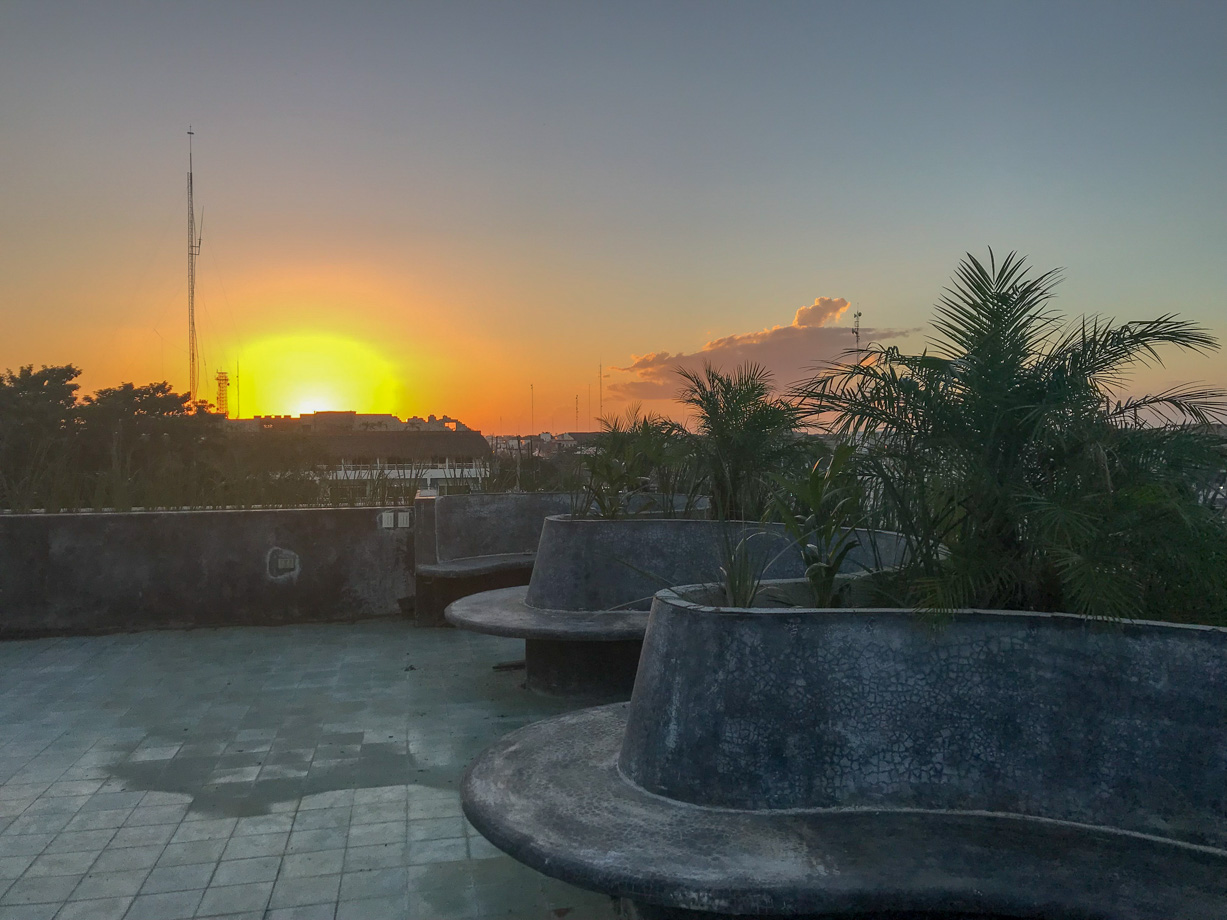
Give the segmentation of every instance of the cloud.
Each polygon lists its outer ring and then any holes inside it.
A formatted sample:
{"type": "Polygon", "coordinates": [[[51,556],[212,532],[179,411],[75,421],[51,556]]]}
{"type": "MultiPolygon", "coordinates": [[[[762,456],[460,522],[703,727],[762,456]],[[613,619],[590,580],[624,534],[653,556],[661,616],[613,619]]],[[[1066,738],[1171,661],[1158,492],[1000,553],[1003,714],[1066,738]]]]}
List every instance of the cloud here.
{"type": "MultiPolygon", "coordinates": [[[[846,313],[850,303],[844,298],[817,297],[813,304],[798,309],[791,324],[748,333],[730,335],[707,343],[695,353],[657,351],[634,357],[628,366],[614,368],[630,377],[610,383],[608,390],[613,396],[630,399],[658,399],[674,397],[679,387],[675,367],[698,369],[705,363],[727,370],[744,363],[754,362],[764,366],[774,374],[778,385],[786,385],[809,374],[817,365],[835,358],[855,345],[852,327],[829,326],[846,313]]],[[[861,342],[897,337],[904,333],[893,330],[861,328],[861,342]]]]}
{"type": "MultiPolygon", "coordinates": [[[[836,321],[847,311],[849,304],[845,298],[835,298],[817,297],[812,305],[799,308],[796,312],[793,322],[792,327],[821,327],[832,321],[836,321]]],[[[775,327],[771,332],[781,329],[786,329],[791,327],[775,327]]],[[[757,333],[761,336],[768,333],[757,333]]]]}

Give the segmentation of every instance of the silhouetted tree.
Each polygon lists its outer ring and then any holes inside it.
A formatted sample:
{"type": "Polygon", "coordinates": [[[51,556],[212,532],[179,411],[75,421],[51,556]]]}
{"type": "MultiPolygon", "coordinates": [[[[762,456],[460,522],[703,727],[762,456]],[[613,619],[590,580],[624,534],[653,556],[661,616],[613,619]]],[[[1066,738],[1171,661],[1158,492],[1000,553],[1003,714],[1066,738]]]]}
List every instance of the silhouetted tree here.
{"type": "Polygon", "coordinates": [[[76,379],[81,371],[72,364],[61,366],[43,366],[35,372],[32,364],[20,367],[17,372],[6,370],[0,376],[0,507],[27,509],[45,504],[71,466],[72,437],[77,420],[76,379]]]}

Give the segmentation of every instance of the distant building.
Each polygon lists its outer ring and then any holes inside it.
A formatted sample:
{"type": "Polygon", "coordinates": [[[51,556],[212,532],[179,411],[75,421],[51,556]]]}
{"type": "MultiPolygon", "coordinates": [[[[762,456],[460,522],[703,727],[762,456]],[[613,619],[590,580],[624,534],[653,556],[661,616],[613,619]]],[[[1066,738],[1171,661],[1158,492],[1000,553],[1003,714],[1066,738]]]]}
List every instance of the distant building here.
{"type": "Polygon", "coordinates": [[[445,430],[461,432],[473,430],[457,420],[445,415],[441,418],[431,415],[425,420],[415,416],[402,423],[407,430],[417,430],[434,431],[445,430]]]}
{"type": "Polygon", "coordinates": [[[380,431],[403,430],[405,424],[393,414],[359,414],[353,411],[321,411],[300,415],[300,421],[303,428],[318,433],[376,430],[380,431]]]}
{"type": "Polygon", "coordinates": [[[490,436],[487,440],[494,454],[502,456],[511,456],[520,455],[527,456],[540,454],[542,441],[540,436],[518,435],[516,436],[490,436]]]}
{"type": "Polygon", "coordinates": [[[491,457],[491,449],[479,431],[388,431],[370,430],[366,431],[324,432],[314,435],[326,456],[342,463],[395,465],[420,464],[468,464],[474,461],[485,461],[491,457]]]}
{"type": "Polygon", "coordinates": [[[298,416],[280,415],[254,416],[252,420],[258,429],[268,431],[300,431],[315,434],[343,432],[382,431],[473,432],[468,426],[458,420],[445,415],[439,418],[432,414],[426,420],[416,416],[404,421],[392,414],[360,414],[354,411],[322,411],[298,416]]]}
{"type": "Polygon", "coordinates": [[[598,431],[586,431],[582,432],[564,432],[556,437],[556,451],[561,452],[569,452],[585,454],[594,452],[602,432],[598,431]]]}
{"type": "Polygon", "coordinates": [[[601,432],[564,432],[556,435],[549,432],[542,432],[536,435],[516,436],[491,436],[487,439],[495,455],[513,456],[517,454],[549,457],[567,453],[591,453],[601,432]]]}
{"type": "Polygon", "coordinates": [[[233,429],[272,434],[298,434],[308,437],[322,459],[332,467],[329,476],[335,480],[355,482],[366,480],[417,480],[420,490],[431,491],[465,489],[488,476],[492,450],[481,433],[448,416],[402,420],[391,414],[360,414],[353,411],[328,411],[304,414],[298,417],[269,415],[231,423],[233,429]]]}

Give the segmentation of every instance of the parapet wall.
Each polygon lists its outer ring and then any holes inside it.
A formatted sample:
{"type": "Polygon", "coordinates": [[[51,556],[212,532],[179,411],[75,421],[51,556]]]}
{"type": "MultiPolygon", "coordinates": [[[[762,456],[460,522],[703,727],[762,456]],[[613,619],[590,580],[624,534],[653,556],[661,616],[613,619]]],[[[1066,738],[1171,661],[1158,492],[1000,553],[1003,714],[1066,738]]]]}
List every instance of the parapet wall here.
{"type": "Polygon", "coordinates": [[[0,637],[110,632],[158,628],[230,625],[266,625],[399,615],[413,594],[413,514],[406,509],[350,508],[0,515],[0,637]]]}
{"type": "Polygon", "coordinates": [[[571,496],[567,493],[487,493],[442,496],[434,500],[437,562],[491,555],[536,552],[544,521],[547,516],[565,513],[570,510],[571,496]]]}

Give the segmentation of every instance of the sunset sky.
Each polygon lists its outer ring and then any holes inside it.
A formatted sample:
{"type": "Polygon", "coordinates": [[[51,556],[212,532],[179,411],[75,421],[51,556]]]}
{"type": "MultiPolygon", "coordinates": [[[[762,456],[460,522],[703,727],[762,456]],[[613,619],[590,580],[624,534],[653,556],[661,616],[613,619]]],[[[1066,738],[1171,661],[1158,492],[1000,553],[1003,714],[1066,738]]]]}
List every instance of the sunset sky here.
{"type": "MultiPolygon", "coordinates": [[[[675,364],[764,362],[784,385],[851,345],[852,313],[862,311],[863,337],[922,348],[933,306],[963,253],[1023,251],[1038,269],[1066,267],[1057,308],[1137,320],[1176,311],[1227,336],[1227,2],[814,3],[69,3],[0,1],[0,367],[77,363],[84,389],[165,379],[186,390],[187,126],[194,127],[196,210],[204,221],[196,300],[208,395],[217,369],[239,376],[242,415],[336,409],[454,416],[490,434],[576,428],[589,428],[602,392],[607,413],[634,399],[668,410],[675,364]]],[[[1139,389],[1196,378],[1227,386],[1227,357],[1220,353],[1141,374],[1139,389]]]]}

